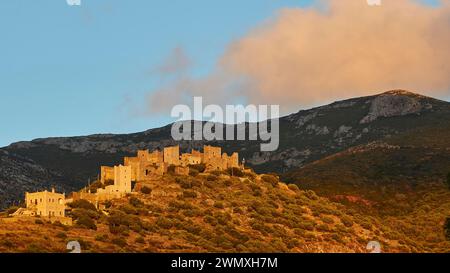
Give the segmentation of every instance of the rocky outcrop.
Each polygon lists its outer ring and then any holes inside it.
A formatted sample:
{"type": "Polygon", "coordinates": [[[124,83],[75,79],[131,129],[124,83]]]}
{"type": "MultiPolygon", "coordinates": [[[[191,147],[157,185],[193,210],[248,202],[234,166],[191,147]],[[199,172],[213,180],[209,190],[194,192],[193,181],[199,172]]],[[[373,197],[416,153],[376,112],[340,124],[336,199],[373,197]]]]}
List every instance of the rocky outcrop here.
{"type": "Polygon", "coordinates": [[[405,91],[392,91],[383,94],[374,98],[371,102],[369,113],[359,122],[363,124],[369,123],[381,117],[387,117],[402,116],[410,114],[415,114],[419,113],[424,109],[431,109],[433,105],[427,104],[423,104],[421,101],[422,96],[417,96],[405,91]]]}

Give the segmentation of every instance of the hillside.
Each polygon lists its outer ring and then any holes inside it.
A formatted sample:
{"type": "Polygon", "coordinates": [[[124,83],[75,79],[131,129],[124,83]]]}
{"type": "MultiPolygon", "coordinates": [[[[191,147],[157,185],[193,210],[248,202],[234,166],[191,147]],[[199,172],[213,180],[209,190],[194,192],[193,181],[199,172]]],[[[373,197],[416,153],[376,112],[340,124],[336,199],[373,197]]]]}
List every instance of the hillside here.
{"type": "Polygon", "coordinates": [[[367,252],[366,247],[369,241],[376,240],[381,243],[383,251],[395,252],[416,251],[450,251],[450,244],[435,243],[425,244],[398,236],[398,232],[373,217],[365,216],[318,196],[313,191],[302,191],[293,185],[287,186],[272,175],[238,174],[243,177],[231,177],[224,173],[217,173],[209,175],[187,176],[178,176],[166,175],[160,181],[138,186],[147,189],[124,198],[105,203],[107,208],[102,211],[98,211],[88,203],[78,202],[71,213],[77,221],[75,226],[67,227],[42,221],[37,218],[31,221],[11,221],[11,218],[0,218],[0,252],[65,252],[67,241],[77,240],[81,243],[83,252],[367,252]]]}
{"type": "Polygon", "coordinates": [[[425,193],[431,193],[434,189],[441,190],[446,188],[444,182],[450,170],[450,122],[443,121],[440,126],[426,127],[420,128],[372,143],[358,146],[314,162],[298,169],[285,174],[283,178],[288,182],[295,183],[303,189],[312,189],[321,195],[333,198],[340,195],[354,195],[366,200],[370,203],[370,207],[382,212],[393,211],[398,207],[400,213],[413,208],[413,203],[425,193]],[[398,199],[408,200],[410,204],[405,204],[398,199]]]}
{"type": "Polygon", "coordinates": [[[450,190],[445,182],[450,172],[450,123],[444,120],[440,126],[419,128],[384,140],[352,148],[312,163],[283,175],[284,180],[297,184],[301,190],[315,190],[318,195],[326,197],[358,212],[376,218],[385,225],[395,228],[398,232],[395,238],[404,238],[416,242],[421,242],[425,245],[440,244],[447,244],[443,227],[446,220],[450,215],[450,190]]]}
{"type": "MultiPolygon", "coordinates": [[[[280,119],[280,148],[274,152],[259,153],[259,141],[249,141],[211,142],[211,145],[220,146],[228,153],[236,151],[246,160],[247,164],[259,172],[273,172],[284,173],[347,149],[407,132],[415,128],[439,128],[450,121],[450,103],[404,91],[396,90],[373,96],[351,99],[308,110],[303,110],[280,119]]],[[[29,142],[19,142],[0,149],[0,207],[5,207],[23,198],[22,189],[35,190],[43,188],[50,184],[55,185],[62,191],[69,191],[82,188],[88,181],[96,179],[100,165],[114,165],[120,163],[123,157],[132,155],[139,149],[158,149],[175,144],[170,135],[171,125],[134,134],[118,135],[98,135],[74,137],[37,139],[29,142]]],[[[200,141],[178,143],[184,151],[202,147],[205,143],[200,141]]]]}

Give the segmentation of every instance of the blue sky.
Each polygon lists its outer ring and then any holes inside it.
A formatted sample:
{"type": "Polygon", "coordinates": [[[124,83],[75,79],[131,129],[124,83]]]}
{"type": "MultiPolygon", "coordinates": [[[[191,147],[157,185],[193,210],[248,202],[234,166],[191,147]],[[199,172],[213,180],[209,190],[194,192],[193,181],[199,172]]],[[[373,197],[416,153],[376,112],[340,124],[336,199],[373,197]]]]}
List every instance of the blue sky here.
{"type": "Polygon", "coordinates": [[[279,8],[305,5],[310,1],[288,0],[229,0],[225,1],[195,0],[190,1],[180,0],[159,1],[137,0],[130,1],[108,0],[82,0],[82,6],[68,6],[65,0],[12,0],[2,2],[0,10],[0,31],[1,35],[0,50],[0,123],[2,127],[0,134],[0,147],[18,141],[51,136],[67,136],[97,133],[120,133],[140,131],[165,124],[170,120],[166,117],[131,116],[120,108],[126,97],[140,98],[159,84],[160,78],[152,74],[152,70],[159,65],[175,46],[183,47],[194,63],[196,73],[207,73],[229,42],[237,38],[275,13],[279,8]]]}
{"type": "Polygon", "coordinates": [[[137,0],[130,1],[110,0],[82,0],[82,6],[68,6],[65,0],[42,0],[38,1],[20,0],[4,0],[0,8],[0,121],[0,148],[14,142],[42,137],[83,135],[98,133],[124,133],[140,131],[164,125],[170,121],[166,116],[130,116],[123,106],[127,98],[144,98],[147,93],[161,85],[161,79],[152,72],[175,47],[182,47],[194,62],[194,73],[199,75],[208,73],[229,43],[240,37],[272,16],[281,8],[311,5],[310,0],[232,0],[222,1],[200,0],[175,0],[159,1],[137,0]]]}

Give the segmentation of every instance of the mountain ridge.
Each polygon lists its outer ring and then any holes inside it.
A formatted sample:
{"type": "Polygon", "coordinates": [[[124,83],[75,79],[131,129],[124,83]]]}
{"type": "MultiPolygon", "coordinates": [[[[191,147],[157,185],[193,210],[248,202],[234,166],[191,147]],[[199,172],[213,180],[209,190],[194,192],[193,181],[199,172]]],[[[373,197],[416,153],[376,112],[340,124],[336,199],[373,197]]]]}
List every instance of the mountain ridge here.
{"type": "Polygon", "coordinates": [[[210,142],[200,141],[187,141],[175,142],[170,137],[170,125],[130,134],[94,134],[89,136],[40,138],[30,141],[17,142],[0,149],[0,184],[1,208],[10,205],[13,201],[22,199],[21,193],[25,190],[34,190],[54,184],[63,191],[68,191],[81,188],[96,177],[100,166],[119,164],[124,156],[132,155],[139,149],[161,149],[166,146],[180,144],[182,150],[198,149],[206,143],[222,147],[225,152],[239,152],[249,165],[258,172],[273,172],[284,173],[338,152],[344,151],[349,148],[410,131],[413,127],[439,127],[450,121],[450,103],[403,90],[392,90],[380,94],[343,100],[322,106],[300,111],[280,118],[280,147],[276,152],[259,152],[260,141],[214,141],[210,142]]]}

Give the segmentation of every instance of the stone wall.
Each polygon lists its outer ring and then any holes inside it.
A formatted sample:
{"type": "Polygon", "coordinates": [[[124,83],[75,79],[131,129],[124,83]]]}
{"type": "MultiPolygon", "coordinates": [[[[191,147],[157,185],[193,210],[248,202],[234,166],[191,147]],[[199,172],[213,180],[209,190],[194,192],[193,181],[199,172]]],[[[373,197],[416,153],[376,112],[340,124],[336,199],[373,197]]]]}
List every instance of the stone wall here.
{"type": "Polygon", "coordinates": [[[164,163],[166,163],[170,165],[176,165],[176,166],[180,165],[180,157],[179,146],[177,145],[178,146],[168,147],[164,148],[164,163]]]}

